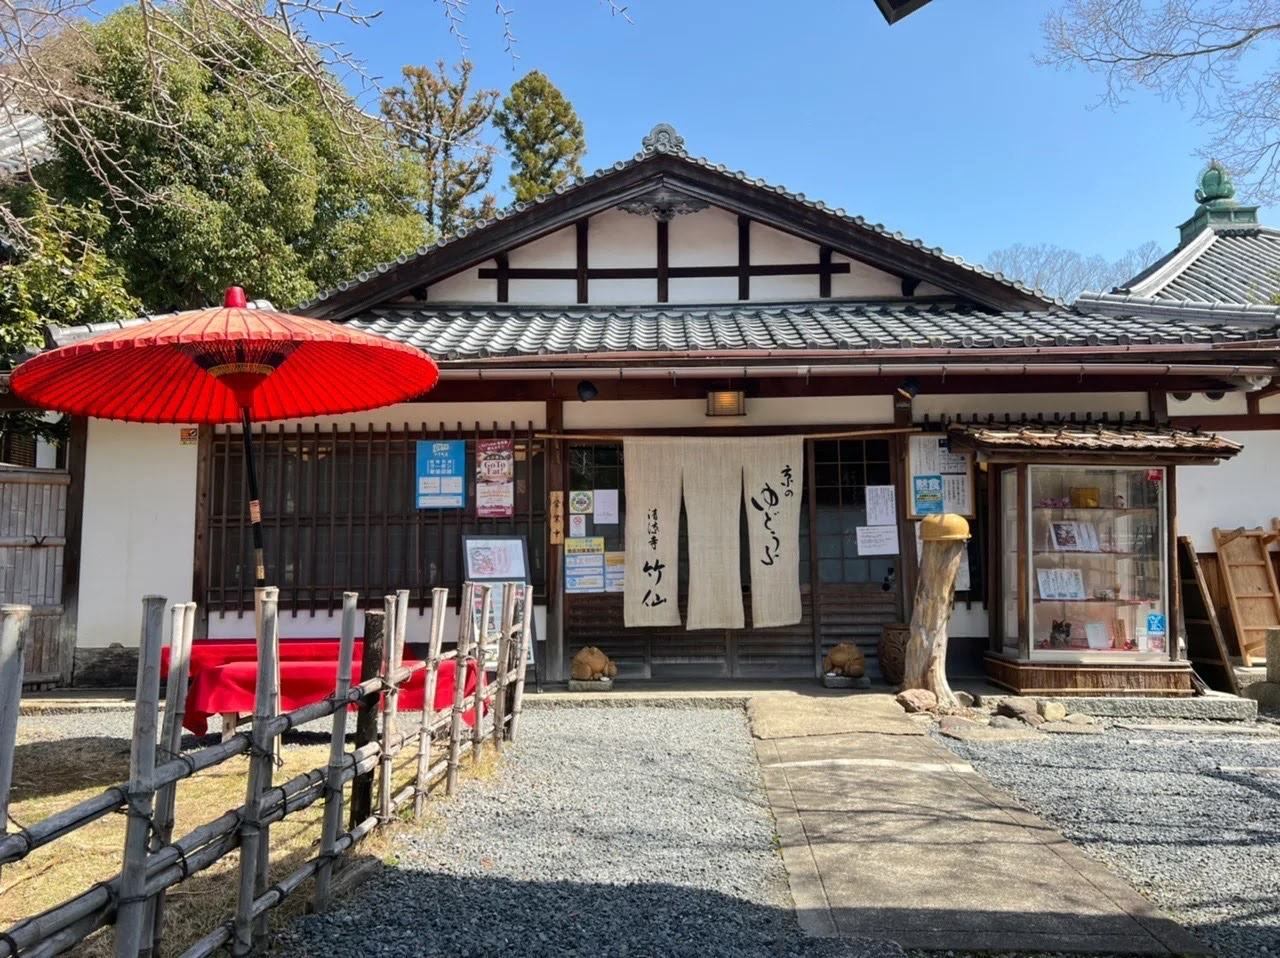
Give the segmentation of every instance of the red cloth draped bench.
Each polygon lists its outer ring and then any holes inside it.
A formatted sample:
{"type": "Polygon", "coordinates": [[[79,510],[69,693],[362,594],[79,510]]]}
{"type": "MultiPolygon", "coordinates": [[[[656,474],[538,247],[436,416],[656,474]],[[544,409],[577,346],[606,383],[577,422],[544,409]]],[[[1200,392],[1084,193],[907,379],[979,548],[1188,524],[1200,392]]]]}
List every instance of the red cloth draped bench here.
{"type": "MultiPolygon", "coordinates": [[[[209,716],[253,713],[257,672],[256,643],[249,641],[214,641],[193,642],[191,656],[191,672],[183,726],[195,735],[207,734],[209,716]]],[[[292,640],[280,642],[280,710],[287,712],[324,699],[333,695],[338,647],[337,640],[292,640]]],[[[398,707],[406,712],[422,709],[425,687],[426,670],[419,670],[401,688],[398,707]]],[[[434,704],[436,711],[452,705],[454,693],[455,661],[449,660],[440,664],[434,704]]],[[[474,693],[477,680],[476,663],[469,660],[463,694],[469,696],[474,693]]],[[[361,643],[357,642],[351,666],[352,685],[359,681],[361,643]]],[[[162,652],[162,675],[167,675],[169,649],[162,652]]],[[[463,716],[469,726],[474,723],[470,712],[463,716]]]]}

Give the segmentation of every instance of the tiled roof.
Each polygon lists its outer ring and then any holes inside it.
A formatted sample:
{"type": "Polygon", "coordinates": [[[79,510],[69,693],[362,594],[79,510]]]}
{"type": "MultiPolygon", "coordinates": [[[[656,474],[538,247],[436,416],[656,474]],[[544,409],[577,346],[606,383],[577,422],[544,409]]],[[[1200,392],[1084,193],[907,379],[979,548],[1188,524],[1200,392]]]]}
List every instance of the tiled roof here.
{"type": "Polygon", "coordinates": [[[984,449],[999,449],[1007,451],[1041,451],[1045,450],[1193,454],[1226,459],[1237,454],[1243,446],[1217,435],[1145,425],[1054,423],[1015,423],[1006,424],[952,424],[949,435],[962,446],[984,449]]]}
{"type": "Polygon", "coordinates": [[[765,350],[975,349],[1239,343],[1275,336],[1277,323],[1267,329],[1191,323],[1172,326],[1165,320],[1088,314],[1070,310],[992,313],[947,303],[898,301],[882,302],[832,300],[789,304],[747,303],[706,306],[533,306],[428,304],[374,308],[348,321],[357,328],[420,347],[441,360],[460,360],[494,356],[651,352],[672,353],[765,350]]]}
{"type": "Polygon", "coordinates": [[[42,121],[36,116],[14,112],[0,104],[0,174],[12,175],[26,172],[32,166],[48,158],[52,151],[47,131],[42,121]]]}
{"type": "Polygon", "coordinates": [[[910,238],[864,218],[788,190],[782,186],[770,184],[741,170],[735,171],[708,159],[689,155],[685,150],[683,139],[668,124],[659,124],[644,138],[642,150],[632,157],[555,187],[554,191],[527,202],[516,202],[512,206],[497,211],[492,218],[478,222],[360,273],[298,306],[300,310],[310,309],[339,293],[368,281],[379,275],[430,254],[456,240],[542,204],[557,196],[572,192],[588,183],[619,173],[658,155],[676,156],[691,164],[717,172],[744,184],[782,195],[809,208],[845,222],[882,235],[914,248],[924,250],[939,258],[977,274],[1003,283],[1019,292],[1048,300],[1047,294],[1040,290],[1034,290],[1013,279],[945,253],[940,247],[929,247],[920,239],[910,238]]]}
{"type": "Polygon", "coordinates": [[[1187,243],[1160,260],[1116,291],[1154,300],[1203,303],[1270,304],[1280,293],[1280,231],[1258,226],[1207,227],[1187,243]]]}

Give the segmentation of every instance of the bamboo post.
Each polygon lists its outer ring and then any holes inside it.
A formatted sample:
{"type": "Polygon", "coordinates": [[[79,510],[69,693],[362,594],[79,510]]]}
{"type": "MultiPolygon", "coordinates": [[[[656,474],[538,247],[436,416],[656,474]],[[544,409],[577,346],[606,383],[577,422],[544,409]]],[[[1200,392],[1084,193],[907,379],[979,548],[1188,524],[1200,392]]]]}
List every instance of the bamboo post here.
{"type": "Polygon", "coordinates": [[[454,665],[454,683],[446,780],[446,795],[452,796],[455,790],[460,756],[467,661],[471,633],[474,628],[474,583],[464,583],[454,665]]]}
{"type": "Polygon", "coordinates": [[[259,586],[255,591],[256,604],[260,611],[260,621],[255,703],[249,771],[241,830],[238,897],[233,932],[232,955],[243,956],[252,953],[261,926],[254,918],[253,901],[266,890],[268,877],[264,862],[269,866],[269,828],[262,820],[264,809],[263,797],[271,783],[275,736],[268,733],[268,724],[272,718],[276,692],[273,686],[277,680],[278,630],[277,589],[259,586]]]}
{"type": "Polygon", "coordinates": [[[434,701],[438,682],[438,675],[446,614],[448,591],[442,587],[432,590],[432,608],[423,702],[419,730],[417,764],[415,782],[413,816],[418,819],[423,811],[426,799],[427,781],[433,737],[432,733],[435,717],[434,701]]]}
{"type": "Polygon", "coordinates": [[[22,686],[24,647],[30,611],[30,605],[0,604],[0,839],[7,833],[8,817],[8,806],[16,744],[16,735],[22,686]]]}
{"type": "Polygon", "coordinates": [[[949,624],[954,602],[954,588],[969,536],[968,522],[959,515],[947,514],[926,517],[922,522],[922,554],[908,641],[905,650],[904,689],[923,689],[935,694],[939,706],[954,706],[958,703],[946,677],[946,656],[949,624]]]}
{"type": "Polygon", "coordinates": [[[488,624],[491,612],[492,590],[489,585],[481,585],[481,615],[475,642],[476,676],[476,685],[473,698],[472,754],[471,759],[473,765],[479,761],[483,745],[484,735],[483,709],[485,698],[485,661],[488,633],[488,624]]]}
{"type": "MultiPolygon", "coordinates": [[[[378,675],[382,662],[385,634],[384,624],[385,612],[381,610],[370,610],[365,613],[360,678],[362,684],[378,675]]],[[[349,829],[353,829],[372,814],[373,771],[371,770],[356,777],[352,786],[349,829]]],[[[361,700],[358,707],[354,745],[357,749],[376,741],[378,693],[370,693],[361,700]]]]}
{"type": "MultiPolygon", "coordinates": [[[[170,660],[160,747],[166,762],[181,754],[181,740],[190,664],[190,650],[194,635],[196,602],[176,603],[171,609],[170,660]]],[[[177,780],[160,786],[157,793],[156,828],[151,840],[151,852],[156,852],[171,841],[175,822],[177,780]]],[[[150,948],[144,948],[143,956],[159,950],[164,924],[165,895],[162,890],[153,900],[152,907],[150,948]]]]}
{"type": "Polygon", "coordinates": [[[149,928],[144,927],[148,911],[145,892],[148,840],[153,825],[154,797],[154,781],[159,703],[159,679],[165,597],[150,595],[144,597],[136,690],[129,783],[127,790],[127,821],[114,942],[115,958],[135,958],[142,951],[144,939],[150,940],[149,928]]]}
{"type": "MultiPolygon", "coordinates": [[[[390,822],[392,815],[393,781],[393,767],[396,748],[394,744],[399,693],[397,675],[402,660],[404,631],[400,619],[400,594],[384,596],[385,627],[389,638],[385,644],[383,670],[384,688],[382,703],[382,745],[379,780],[379,824],[384,825],[390,822]]],[[[407,591],[403,591],[405,607],[407,613],[407,591]]]]}
{"type": "MultiPolygon", "coordinates": [[[[342,776],[348,709],[344,706],[333,712],[330,750],[327,771],[319,866],[317,871],[312,908],[316,913],[326,911],[331,901],[331,883],[335,848],[341,827],[343,797],[342,776]]],[[[335,697],[341,699],[350,685],[358,595],[354,592],[344,592],[340,639],[335,684],[335,697]]]]}
{"type": "Polygon", "coordinates": [[[519,646],[516,652],[515,682],[511,702],[511,718],[508,738],[513,741],[516,739],[522,710],[524,688],[534,611],[533,602],[533,586],[525,586],[524,592],[523,613],[520,625],[519,646]]]}
{"type": "Polygon", "coordinates": [[[495,750],[500,752],[506,731],[506,718],[508,710],[507,693],[511,672],[511,664],[512,634],[516,627],[515,618],[517,587],[516,583],[504,583],[501,627],[497,655],[497,668],[495,676],[495,689],[492,708],[493,712],[492,738],[495,750]]]}

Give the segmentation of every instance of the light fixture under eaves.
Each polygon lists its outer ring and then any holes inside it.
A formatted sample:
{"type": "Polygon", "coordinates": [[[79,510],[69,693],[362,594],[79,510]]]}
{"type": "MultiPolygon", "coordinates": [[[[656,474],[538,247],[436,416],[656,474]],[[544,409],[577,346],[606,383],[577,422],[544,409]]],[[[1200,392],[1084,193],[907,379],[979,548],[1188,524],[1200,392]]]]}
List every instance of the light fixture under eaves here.
{"type": "Polygon", "coordinates": [[[706,416],[746,416],[744,391],[737,390],[708,391],[706,412],[706,416]]]}

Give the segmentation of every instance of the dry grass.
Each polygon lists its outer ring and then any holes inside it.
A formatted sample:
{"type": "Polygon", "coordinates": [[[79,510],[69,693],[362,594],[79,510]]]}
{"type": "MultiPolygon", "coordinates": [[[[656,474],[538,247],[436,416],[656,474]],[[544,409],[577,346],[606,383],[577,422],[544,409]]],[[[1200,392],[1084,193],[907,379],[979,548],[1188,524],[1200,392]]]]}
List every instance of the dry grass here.
{"type": "MultiPolygon", "coordinates": [[[[25,859],[0,871],[0,929],[57,904],[120,872],[125,816],[113,814],[33,852],[25,859]]],[[[87,737],[49,742],[30,742],[18,745],[11,808],[15,821],[33,823],[128,779],[129,742],[115,738],[87,737]]],[[[163,950],[176,955],[233,914],[239,853],[233,852],[218,863],[169,891],[163,950]]],[[[244,802],[248,759],[241,756],[178,783],[175,836],[179,836],[244,802]]],[[[271,827],[273,879],[281,878],[314,856],[318,848],[323,803],[318,802],[271,827]]],[[[328,744],[292,744],[283,748],[282,765],[275,770],[276,782],[327,764],[328,744]]],[[[391,853],[391,830],[377,831],[343,859],[343,867],[371,859],[386,860],[391,853]]],[[[87,958],[106,958],[111,952],[111,931],[103,930],[69,953],[87,958]]],[[[416,771],[417,752],[408,745],[397,758],[393,779],[397,790],[412,780],[416,771]]],[[[272,924],[288,920],[304,911],[311,891],[310,882],[273,913],[272,924]]],[[[484,779],[496,774],[497,761],[491,749],[485,749],[478,762],[463,761],[464,777],[484,779]]]]}

